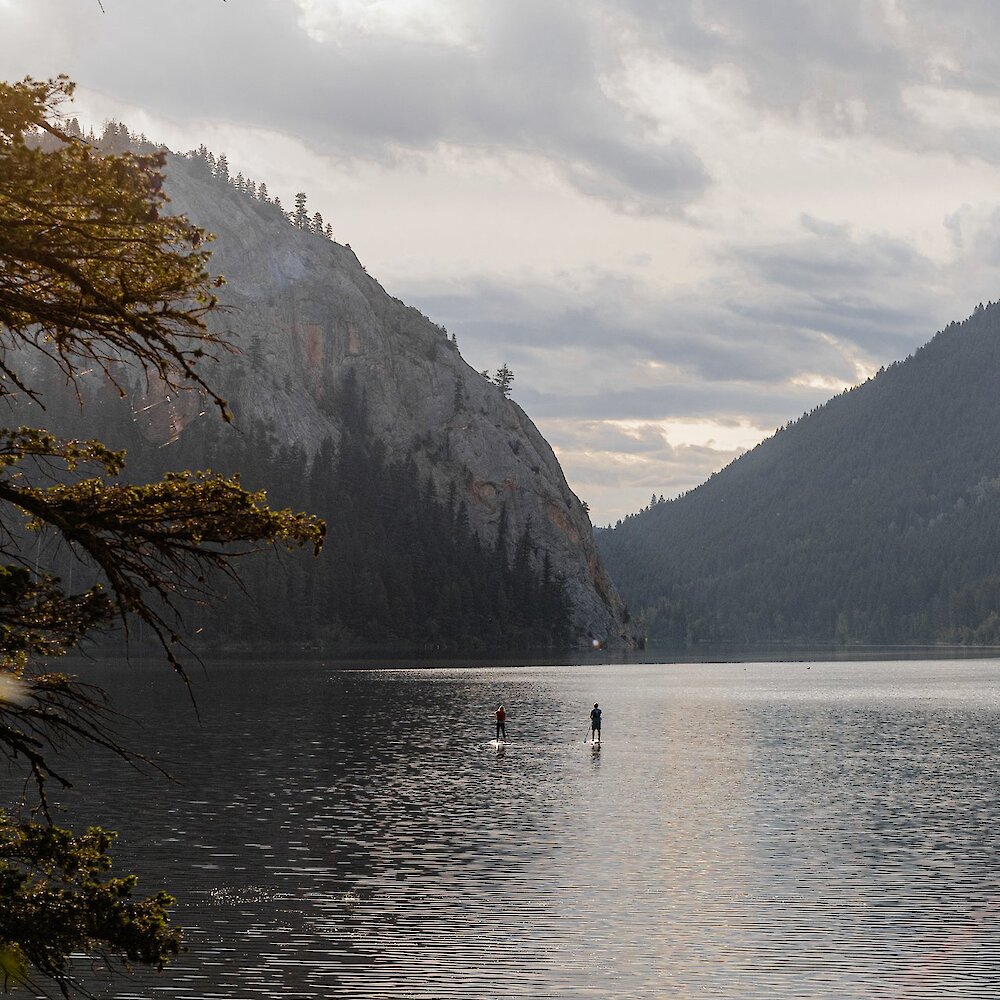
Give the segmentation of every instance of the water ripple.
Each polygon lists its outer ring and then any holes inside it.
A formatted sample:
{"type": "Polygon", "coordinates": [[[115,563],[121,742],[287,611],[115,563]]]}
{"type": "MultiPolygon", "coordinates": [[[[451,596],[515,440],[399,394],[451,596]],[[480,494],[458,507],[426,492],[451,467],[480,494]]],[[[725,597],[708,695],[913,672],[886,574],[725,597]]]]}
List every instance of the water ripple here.
{"type": "Polygon", "coordinates": [[[102,760],[88,763],[88,782],[64,800],[68,822],[101,822],[125,831],[119,854],[145,873],[142,889],[171,888],[191,950],[161,977],[144,974],[97,990],[122,998],[435,998],[711,998],[742,1000],[982,997],[995,995],[1000,972],[1000,866],[995,835],[1000,815],[994,777],[1000,745],[1000,663],[967,661],[930,664],[758,664],[396,671],[333,671],[317,665],[212,665],[199,727],[168,677],[114,673],[113,684],[181,785],[136,779],[102,760]],[[588,709],[595,700],[605,708],[605,744],[599,750],[586,744],[588,709]],[[490,745],[492,712],[501,700],[508,708],[509,745],[490,745]]]}

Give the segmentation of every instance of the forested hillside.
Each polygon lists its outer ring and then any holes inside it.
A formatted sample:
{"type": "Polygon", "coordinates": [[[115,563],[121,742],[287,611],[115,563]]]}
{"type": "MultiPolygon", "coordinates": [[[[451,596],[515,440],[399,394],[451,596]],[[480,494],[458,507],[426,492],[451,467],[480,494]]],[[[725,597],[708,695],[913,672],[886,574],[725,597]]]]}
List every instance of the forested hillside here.
{"type": "MultiPolygon", "coordinates": [[[[237,428],[206,416],[163,447],[147,439],[149,413],[137,413],[108,386],[88,385],[85,409],[53,378],[45,387],[46,419],[51,429],[70,436],[86,411],[89,432],[127,451],[126,482],[154,481],[171,469],[207,469],[226,475],[239,474],[245,488],[266,490],[270,504],[314,511],[328,522],[326,550],[319,559],[300,552],[259,559],[241,569],[246,592],[223,582],[224,602],[210,605],[188,604],[186,618],[194,647],[209,653],[276,649],[292,653],[345,651],[353,649],[468,651],[564,646],[571,642],[571,612],[564,585],[544,554],[536,560],[537,543],[528,527],[512,537],[505,517],[496,538],[485,544],[471,528],[467,503],[452,490],[442,497],[411,460],[393,461],[368,428],[363,391],[348,377],[338,400],[340,442],[327,438],[312,456],[301,446],[280,443],[272,428],[257,420],[237,428]]],[[[48,537],[40,538],[35,555],[45,565],[80,588],[86,581],[68,549],[48,537]]]]}
{"type": "Polygon", "coordinates": [[[980,306],[967,321],[951,325],[913,355],[790,424],[684,497],[654,504],[597,537],[611,576],[630,605],[644,614],[651,639],[682,645],[698,642],[1000,642],[1000,305],[980,306]]]}

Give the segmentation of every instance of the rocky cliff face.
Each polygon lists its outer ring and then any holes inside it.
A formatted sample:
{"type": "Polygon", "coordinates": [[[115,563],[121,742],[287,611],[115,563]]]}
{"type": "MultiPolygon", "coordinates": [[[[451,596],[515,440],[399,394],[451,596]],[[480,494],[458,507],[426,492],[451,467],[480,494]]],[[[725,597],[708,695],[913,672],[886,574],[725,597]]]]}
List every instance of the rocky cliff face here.
{"type": "MultiPolygon", "coordinates": [[[[586,509],[569,488],[554,453],[523,410],[465,362],[442,328],[389,294],[365,270],[349,247],[292,227],[277,208],[259,202],[200,171],[198,162],[171,156],[167,173],[171,207],[215,235],[212,270],[227,277],[220,299],[229,307],[213,323],[243,350],[242,361],[223,364],[217,380],[227,391],[238,422],[254,416],[270,423],[280,440],[298,443],[313,454],[325,437],[339,438],[337,401],[350,374],[364,393],[370,427],[394,456],[412,455],[422,473],[431,476],[442,498],[452,488],[467,501],[471,523],[485,540],[495,538],[502,507],[506,509],[512,540],[529,524],[539,560],[548,552],[553,570],[565,578],[580,642],[595,639],[621,645],[633,643],[632,629],[624,620],[624,607],[600,562],[586,509]]],[[[189,414],[173,408],[166,426],[149,428],[151,434],[181,433],[189,414]]]]}

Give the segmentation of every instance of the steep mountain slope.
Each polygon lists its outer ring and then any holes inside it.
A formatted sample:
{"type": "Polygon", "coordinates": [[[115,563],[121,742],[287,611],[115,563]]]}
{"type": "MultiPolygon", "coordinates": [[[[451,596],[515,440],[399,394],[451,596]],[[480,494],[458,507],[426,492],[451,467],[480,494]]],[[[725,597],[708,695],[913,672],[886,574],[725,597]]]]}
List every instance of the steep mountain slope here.
{"type": "MultiPolygon", "coordinates": [[[[344,434],[345,407],[353,392],[363,401],[367,429],[388,463],[412,462],[421,477],[429,477],[438,498],[466,505],[471,529],[489,544],[500,534],[512,562],[526,530],[531,543],[525,559],[563,579],[576,639],[631,643],[622,604],[598,557],[587,512],[568,486],[552,450],[520,407],[465,363],[444,330],[388,293],[365,271],[349,247],[291,226],[279,208],[252,198],[210,174],[200,159],[170,156],[167,171],[171,208],[215,234],[212,269],[227,276],[222,298],[228,309],[213,321],[245,352],[243,358],[223,362],[217,374],[241,426],[264,425],[278,446],[299,448],[307,459],[315,458],[327,438],[337,447],[344,434]]],[[[146,412],[149,437],[162,440],[199,433],[197,400],[181,398],[168,401],[154,399],[135,409],[146,412]]]]}
{"type": "Polygon", "coordinates": [[[952,324],[916,353],[784,428],[696,489],[673,501],[654,505],[597,537],[609,571],[631,606],[645,609],[652,637],[680,644],[702,640],[753,642],[773,640],[901,642],[916,641],[1000,641],[1000,306],[990,305],[960,324],[952,324]]]}

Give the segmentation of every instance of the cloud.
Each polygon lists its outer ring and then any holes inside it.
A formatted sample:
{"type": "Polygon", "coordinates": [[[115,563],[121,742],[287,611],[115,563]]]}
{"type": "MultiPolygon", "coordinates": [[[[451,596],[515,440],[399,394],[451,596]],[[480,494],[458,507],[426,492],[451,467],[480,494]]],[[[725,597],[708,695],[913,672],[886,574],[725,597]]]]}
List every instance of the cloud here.
{"type": "Polygon", "coordinates": [[[688,67],[706,79],[724,66],[739,78],[747,110],[795,121],[800,127],[815,128],[832,135],[865,134],[913,150],[939,149],[961,157],[974,156],[994,164],[1000,162],[996,125],[1000,123],[1000,55],[994,42],[1000,29],[1000,8],[990,0],[962,0],[944,5],[932,0],[774,0],[762,5],[737,0],[605,0],[610,17],[632,19],[627,35],[649,61],[688,67]]]}
{"type": "Polygon", "coordinates": [[[995,270],[1000,264],[1000,204],[965,204],[946,218],[945,225],[953,242],[957,257],[955,263],[968,268],[977,266],[995,270]]]}
{"type": "Polygon", "coordinates": [[[742,244],[728,249],[733,264],[745,273],[748,292],[746,304],[734,304],[734,309],[768,326],[816,334],[835,341],[846,356],[856,358],[856,351],[873,361],[906,353],[919,340],[926,339],[947,316],[942,306],[942,269],[907,240],[876,233],[855,237],[850,226],[830,224],[806,215],[800,220],[803,232],[781,241],[742,244]]]}
{"type": "Polygon", "coordinates": [[[566,446],[596,453],[613,453],[625,456],[649,456],[661,459],[670,457],[674,450],[661,426],[655,423],[621,422],[602,420],[581,420],[567,421],[553,420],[550,425],[550,434],[566,446]]]}
{"type": "MultiPolygon", "coordinates": [[[[84,87],[110,94],[168,118],[202,118],[299,134],[321,152],[346,158],[370,158],[390,163],[409,157],[429,157],[447,148],[531,156],[563,182],[619,211],[641,215],[679,213],[707,189],[708,170],[681,138],[654,134],[646,121],[629,115],[600,85],[608,53],[589,5],[563,0],[544,4],[515,0],[502,4],[468,0],[458,34],[446,31],[447,18],[437,17],[438,31],[415,32],[413,19],[392,19],[388,5],[250,0],[227,4],[180,0],[167,5],[151,0],[108,0],[106,17],[82,4],[70,9],[56,0],[37,0],[30,14],[14,23],[0,49],[8,65],[27,65],[26,52],[58,51],[60,60],[34,73],[70,72],[84,87]]],[[[441,6],[427,3],[427,14],[441,6]]]]}
{"type": "Polygon", "coordinates": [[[693,286],[662,290],[633,274],[601,272],[510,280],[481,275],[403,288],[403,295],[456,333],[464,353],[480,368],[505,362],[528,373],[517,387],[541,413],[552,414],[561,403],[581,417],[593,405],[592,416],[622,419],[703,412],[713,415],[775,414],[775,399],[787,397],[786,416],[811,392],[813,401],[832,385],[851,385],[887,362],[904,357],[953,317],[947,296],[941,294],[939,268],[907,241],[878,234],[853,235],[851,228],[806,217],[798,231],[778,241],[749,241],[720,248],[711,280],[693,286]]]}
{"type": "Polygon", "coordinates": [[[861,123],[850,105],[859,101],[873,115],[899,112],[899,84],[912,76],[911,42],[906,38],[904,18],[892,15],[892,4],[873,0],[771,0],[766,4],[748,4],[738,0],[702,0],[679,5],[670,0],[624,0],[624,7],[635,20],[635,30],[653,53],[677,59],[704,71],[724,63],[736,67],[745,80],[753,102],[783,114],[816,116],[831,127],[856,127],[861,123]]]}
{"type": "Polygon", "coordinates": [[[745,448],[711,444],[668,446],[654,451],[630,448],[602,448],[603,444],[613,444],[614,428],[597,421],[551,421],[547,430],[574,490],[590,504],[596,523],[603,523],[638,509],[649,501],[651,495],[670,497],[694,488],[716,471],[737,457],[745,448]]]}

